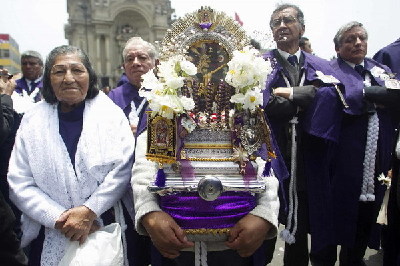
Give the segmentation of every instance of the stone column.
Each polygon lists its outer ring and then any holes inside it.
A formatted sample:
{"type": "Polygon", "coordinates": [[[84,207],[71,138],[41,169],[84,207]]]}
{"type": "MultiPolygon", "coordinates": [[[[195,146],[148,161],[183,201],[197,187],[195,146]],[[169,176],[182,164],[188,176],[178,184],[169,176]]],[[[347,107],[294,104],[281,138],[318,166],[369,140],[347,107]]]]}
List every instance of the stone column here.
{"type": "Polygon", "coordinates": [[[100,34],[96,34],[96,66],[97,69],[96,70],[97,73],[102,74],[101,71],[102,70],[101,67],[101,43],[100,45],[101,40],[101,36],[100,34]]]}

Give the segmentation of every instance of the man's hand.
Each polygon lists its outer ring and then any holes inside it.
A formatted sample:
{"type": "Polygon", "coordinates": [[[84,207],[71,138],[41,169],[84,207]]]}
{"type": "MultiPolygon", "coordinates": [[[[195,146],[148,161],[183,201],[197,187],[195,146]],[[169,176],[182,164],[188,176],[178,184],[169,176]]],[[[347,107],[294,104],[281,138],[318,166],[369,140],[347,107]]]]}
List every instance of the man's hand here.
{"type": "Polygon", "coordinates": [[[278,87],[273,90],[274,95],[283,97],[287,99],[289,99],[290,96],[293,90],[293,88],[291,87],[278,87]]]}
{"type": "Polygon", "coordinates": [[[65,236],[71,240],[80,242],[80,244],[83,244],[87,238],[89,234],[97,230],[98,228],[98,224],[93,222],[96,218],[96,214],[91,210],[85,206],[79,206],[70,209],[64,212],[59,218],[56,222],[55,228],[61,231],[65,236]]]}
{"type": "Polygon", "coordinates": [[[238,222],[230,231],[228,240],[225,244],[231,249],[236,250],[241,257],[247,257],[252,255],[261,245],[265,239],[272,225],[267,221],[257,216],[251,215],[253,214],[248,214],[240,220],[238,222]]]}
{"type": "Polygon", "coordinates": [[[157,248],[163,256],[172,259],[178,257],[180,254],[180,250],[186,248],[191,247],[195,244],[187,240],[183,230],[179,227],[170,215],[164,212],[160,211],[152,212],[147,214],[143,217],[141,221],[144,227],[145,227],[151,238],[153,243],[157,248]]]}
{"type": "Polygon", "coordinates": [[[9,78],[13,76],[11,74],[10,76],[7,69],[4,69],[0,70],[0,93],[2,94],[6,94],[11,96],[16,86],[16,82],[14,81],[16,80],[9,78]]]}

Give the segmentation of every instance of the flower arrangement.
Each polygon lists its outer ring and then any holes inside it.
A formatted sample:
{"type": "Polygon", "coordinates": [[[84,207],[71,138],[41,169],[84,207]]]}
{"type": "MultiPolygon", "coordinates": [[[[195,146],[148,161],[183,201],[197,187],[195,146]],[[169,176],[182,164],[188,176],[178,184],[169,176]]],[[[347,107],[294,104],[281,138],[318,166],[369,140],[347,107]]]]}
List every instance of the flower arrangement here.
{"type": "MultiPolygon", "coordinates": [[[[152,70],[142,76],[143,80],[142,85],[142,89],[138,92],[142,97],[146,97],[152,112],[152,117],[158,115],[172,120],[176,114],[177,115],[186,113],[187,115],[181,117],[181,125],[190,133],[198,126],[202,127],[207,126],[213,126],[218,119],[213,119],[213,113],[208,113],[198,112],[200,116],[196,117],[190,111],[194,109],[196,105],[193,98],[182,95],[181,90],[185,83],[185,79],[196,74],[197,70],[196,66],[190,62],[182,55],[176,55],[171,57],[166,61],[162,61],[158,67],[157,77],[152,70]]],[[[266,80],[272,69],[270,61],[266,61],[260,56],[259,51],[249,46],[245,46],[242,50],[234,50],[232,59],[227,63],[229,70],[225,78],[226,83],[235,88],[234,92],[235,94],[228,98],[231,103],[236,103],[236,110],[247,110],[254,114],[257,107],[263,104],[263,100],[262,89],[266,80]]],[[[226,110],[222,110],[219,114],[221,118],[226,116],[226,110]]]]}
{"type": "Polygon", "coordinates": [[[270,61],[265,60],[259,56],[259,51],[246,45],[242,51],[234,51],[233,54],[232,60],[228,62],[229,70],[224,80],[230,85],[234,87],[236,94],[231,97],[230,102],[238,104],[239,108],[247,109],[254,113],[257,106],[262,105],[263,101],[262,90],[268,75],[272,72],[272,67],[270,61]]]}
{"type": "Polygon", "coordinates": [[[195,65],[187,60],[181,55],[176,55],[166,61],[162,61],[158,67],[158,79],[152,70],[142,76],[143,80],[141,89],[139,92],[140,96],[147,98],[150,107],[152,111],[152,116],[159,115],[166,118],[171,119],[177,114],[181,114],[193,109],[195,105],[193,99],[178,94],[178,90],[184,85],[184,79],[197,73],[197,69],[195,65]]]}

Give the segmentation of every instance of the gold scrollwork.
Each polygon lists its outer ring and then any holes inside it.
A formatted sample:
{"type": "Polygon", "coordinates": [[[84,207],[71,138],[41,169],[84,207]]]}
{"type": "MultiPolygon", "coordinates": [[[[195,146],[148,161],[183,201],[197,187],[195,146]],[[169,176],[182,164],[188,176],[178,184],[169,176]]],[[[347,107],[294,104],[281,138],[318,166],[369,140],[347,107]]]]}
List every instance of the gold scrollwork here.
{"type": "Polygon", "coordinates": [[[148,144],[146,157],[150,160],[155,161],[161,163],[171,163],[176,161],[176,123],[175,118],[170,119],[157,115],[153,118],[149,113],[148,118],[148,144]]]}
{"type": "Polygon", "coordinates": [[[227,228],[213,229],[208,229],[202,228],[200,229],[186,229],[184,230],[185,234],[202,234],[200,235],[211,234],[216,235],[229,234],[231,228],[227,228]]]}

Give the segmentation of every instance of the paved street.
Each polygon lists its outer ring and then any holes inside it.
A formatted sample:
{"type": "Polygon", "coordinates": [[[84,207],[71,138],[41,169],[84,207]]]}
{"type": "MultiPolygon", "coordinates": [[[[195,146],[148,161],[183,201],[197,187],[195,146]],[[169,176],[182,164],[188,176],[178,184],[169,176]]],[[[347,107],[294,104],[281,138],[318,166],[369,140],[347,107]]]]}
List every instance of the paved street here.
{"type": "MultiPolygon", "coordinates": [[[[367,251],[365,257],[365,262],[367,266],[380,266],[383,264],[382,261],[382,253],[375,250],[367,249],[367,251]]],[[[273,260],[269,266],[282,266],[283,264],[283,260],[284,248],[285,246],[283,241],[278,237],[278,241],[277,241],[275,250],[273,260]]],[[[280,226],[279,231],[283,230],[283,226],[280,226]]],[[[340,264],[336,263],[337,266],[340,264]]]]}

